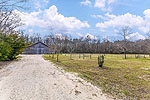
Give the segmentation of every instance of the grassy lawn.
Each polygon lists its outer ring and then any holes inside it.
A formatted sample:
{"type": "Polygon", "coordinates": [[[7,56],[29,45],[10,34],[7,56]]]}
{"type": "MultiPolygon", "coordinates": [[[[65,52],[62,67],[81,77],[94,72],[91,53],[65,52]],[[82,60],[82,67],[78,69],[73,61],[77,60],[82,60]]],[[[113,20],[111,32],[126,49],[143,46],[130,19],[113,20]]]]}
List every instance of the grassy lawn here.
{"type": "Polygon", "coordinates": [[[150,100],[150,59],[148,55],[147,54],[146,58],[135,58],[135,55],[128,55],[128,59],[124,60],[123,55],[115,55],[107,54],[105,57],[105,59],[104,68],[99,68],[97,62],[97,60],[98,54],[92,54],[92,56],[91,60],[89,54],[84,54],[87,56],[84,60],[82,56],[79,59],[79,54],[73,54],[71,60],[69,54],[61,54],[63,55],[59,55],[59,62],[56,62],[56,54],[54,58],[52,58],[52,55],[44,55],[43,57],[48,60],[49,60],[59,65],[65,69],[65,70],[70,72],[74,72],[78,73],[80,77],[85,79],[93,84],[98,86],[101,87],[104,93],[108,93],[117,98],[121,98],[127,100],[150,100]]]}

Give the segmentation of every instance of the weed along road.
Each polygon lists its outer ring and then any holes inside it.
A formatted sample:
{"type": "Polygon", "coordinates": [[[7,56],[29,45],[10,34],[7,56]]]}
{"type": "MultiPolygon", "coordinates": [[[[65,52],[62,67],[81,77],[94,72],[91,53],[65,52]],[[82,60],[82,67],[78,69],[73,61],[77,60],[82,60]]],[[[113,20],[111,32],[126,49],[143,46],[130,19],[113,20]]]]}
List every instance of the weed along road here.
{"type": "Polygon", "coordinates": [[[21,60],[13,62],[6,67],[0,70],[0,100],[113,100],[107,96],[103,94],[102,95],[101,89],[97,88],[97,87],[90,84],[79,78],[76,74],[64,72],[63,70],[59,68],[55,65],[50,62],[43,59],[41,55],[23,55],[21,59],[21,60]]]}

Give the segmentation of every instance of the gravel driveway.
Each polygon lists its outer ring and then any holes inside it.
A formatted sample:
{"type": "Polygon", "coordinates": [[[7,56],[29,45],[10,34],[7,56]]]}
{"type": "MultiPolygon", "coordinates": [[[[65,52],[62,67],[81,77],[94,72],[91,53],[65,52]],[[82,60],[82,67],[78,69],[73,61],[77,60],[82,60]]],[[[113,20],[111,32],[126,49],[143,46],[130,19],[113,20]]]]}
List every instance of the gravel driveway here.
{"type": "Polygon", "coordinates": [[[8,65],[7,67],[0,70],[0,100],[113,100],[103,95],[100,89],[86,82],[78,77],[74,74],[65,72],[52,63],[43,59],[41,55],[23,55],[21,60],[17,61],[14,62],[8,65]]]}

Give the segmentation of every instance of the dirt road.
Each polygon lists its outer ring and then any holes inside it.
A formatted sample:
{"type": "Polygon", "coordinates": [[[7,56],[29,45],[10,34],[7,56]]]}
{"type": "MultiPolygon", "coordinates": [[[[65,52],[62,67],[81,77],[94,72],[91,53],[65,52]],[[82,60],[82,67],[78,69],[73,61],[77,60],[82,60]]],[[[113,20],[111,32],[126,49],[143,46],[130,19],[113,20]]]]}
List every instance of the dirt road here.
{"type": "Polygon", "coordinates": [[[20,61],[16,61],[10,64],[5,68],[1,70],[0,71],[0,100],[113,100],[109,98],[102,94],[100,89],[94,86],[89,83],[87,83],[76,75],[72,73],[67,73],[62,70],[55,65],[43,59],[41,55],[30,55],[26,56],[22,56],[22,58],[20,61]]]}

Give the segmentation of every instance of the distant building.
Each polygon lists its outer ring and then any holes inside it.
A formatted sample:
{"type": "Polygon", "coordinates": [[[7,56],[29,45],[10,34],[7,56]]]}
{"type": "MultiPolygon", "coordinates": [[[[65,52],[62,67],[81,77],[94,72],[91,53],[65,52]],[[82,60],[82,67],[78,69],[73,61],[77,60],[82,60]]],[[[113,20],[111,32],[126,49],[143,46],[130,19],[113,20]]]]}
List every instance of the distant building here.
{"type": "Polygon", "coordinates": [[[27,47],[23,53],[24,54],[47,54],[51,53],[50,50],[49,46],[48,46],[45,44],[41,42],[37,42],[37,43],[31,45],[27,47]]]}

